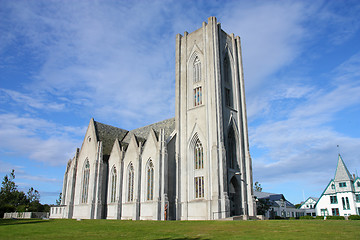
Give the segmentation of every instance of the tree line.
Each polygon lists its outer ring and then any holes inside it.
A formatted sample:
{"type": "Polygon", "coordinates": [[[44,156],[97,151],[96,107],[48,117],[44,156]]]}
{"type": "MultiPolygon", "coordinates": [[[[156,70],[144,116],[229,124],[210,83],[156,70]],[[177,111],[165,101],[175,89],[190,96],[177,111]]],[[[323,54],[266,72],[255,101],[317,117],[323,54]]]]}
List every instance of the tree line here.
{"type": "Polygon", "coordinates": [[[40,193],[32,187],[30,187],[27,193],[18,190],[17,186],[14,181],[15,177],[15,171],[13,170],[9,175],[5,175],[3,179],[0,194],[0,218],[3,218],[5,212],[49,212],[51,207],[47,204],[40,204],[40,193]]]}

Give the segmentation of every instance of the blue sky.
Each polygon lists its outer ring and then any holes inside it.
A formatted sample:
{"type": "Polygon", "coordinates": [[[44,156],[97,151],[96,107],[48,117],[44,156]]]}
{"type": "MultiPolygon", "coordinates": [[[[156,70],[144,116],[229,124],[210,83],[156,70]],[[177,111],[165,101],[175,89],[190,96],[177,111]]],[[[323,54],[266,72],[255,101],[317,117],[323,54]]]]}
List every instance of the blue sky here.
{"type": "Polygon", "coordinates": [[[186,31],[191,32],[201,27],[202,22],[215,15],[225,31],[241,37],[245,77],[250,146],[253,163],[254,181],[259,181],[266,192],[283,193],[288,200],[297,203],[310,196],[319,197],[329,181],[334,175],[337,162],[338,146],[350,173],[360,172],[360,1],[145,1],[20,1],[0,0],[0,178],[15,168],[17,186],[25,192],[31,186],[39,190],[42,203],[54,203],[61,189],[66,162],[74,155],[76,147],[80,147],[91,116],[97,121],[130,130],[174,116],[175,69],[175,35],[186,31]]]}

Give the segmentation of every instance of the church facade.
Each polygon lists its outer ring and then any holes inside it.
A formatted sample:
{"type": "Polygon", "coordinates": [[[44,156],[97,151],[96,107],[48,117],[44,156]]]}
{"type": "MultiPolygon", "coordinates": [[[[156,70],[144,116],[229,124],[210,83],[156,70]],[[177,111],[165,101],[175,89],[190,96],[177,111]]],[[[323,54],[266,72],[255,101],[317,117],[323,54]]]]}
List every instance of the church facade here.
{"type": "Polygon", "coordinates": [[[215,17],[211,17],[199,29],[191,33],[176,36],[176,67],[175,118],[169,119],[130,131],[104,124],[91,119],[81,148],[77,150],[73,159],[69,160],[64,177],[61,206],[51,208],[51,218],[159,220],[204,220],[219,219],[234,216],[242,216],[244,220],[257,214],[252,189],[252,166],[249,148],[243,70],[240,37],[224,33],[215,17]]]}

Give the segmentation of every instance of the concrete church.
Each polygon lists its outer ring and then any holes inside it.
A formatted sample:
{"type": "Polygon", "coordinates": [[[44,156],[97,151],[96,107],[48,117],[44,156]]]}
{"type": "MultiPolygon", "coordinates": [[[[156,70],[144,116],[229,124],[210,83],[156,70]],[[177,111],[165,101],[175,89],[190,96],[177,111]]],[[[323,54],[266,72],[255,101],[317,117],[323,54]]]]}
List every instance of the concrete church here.
{"type": "Polygon", "coordinates": [[[215,17],[209,17],[208,23],[204,22],[201,28],[191,33],[176,36],[176,67],[175,118],[169,119],[130,131],[104,124],[91,119],[81,148],[77,150],[73,159],[68,162],[64,178],[61,206],[51,208],[51,218],[162,220],[205,220],[218,219],[234,216],[241,216],[245,219],[256,215],[252,186],[252,166],[249,148],[244,83],[240,38],[224,32],[215,17]]]}

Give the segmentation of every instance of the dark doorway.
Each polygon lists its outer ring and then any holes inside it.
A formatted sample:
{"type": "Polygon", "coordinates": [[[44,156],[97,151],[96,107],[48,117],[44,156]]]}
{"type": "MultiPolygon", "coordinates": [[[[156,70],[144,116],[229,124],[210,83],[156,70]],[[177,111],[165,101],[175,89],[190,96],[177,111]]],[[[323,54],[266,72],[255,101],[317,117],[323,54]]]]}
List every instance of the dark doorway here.
{"type": "Polygon", "coordinates": [[[230,209],[230,216],[234,216],[241,215],[241,207],[240,190],[240,186],[235,176],[231,179],[229,186],[229,191],[230,209]]]}

